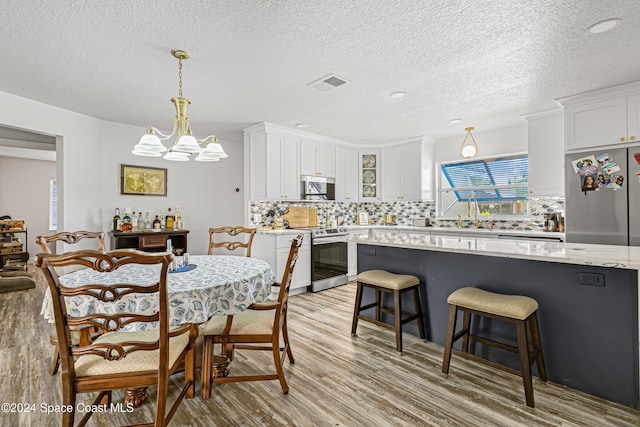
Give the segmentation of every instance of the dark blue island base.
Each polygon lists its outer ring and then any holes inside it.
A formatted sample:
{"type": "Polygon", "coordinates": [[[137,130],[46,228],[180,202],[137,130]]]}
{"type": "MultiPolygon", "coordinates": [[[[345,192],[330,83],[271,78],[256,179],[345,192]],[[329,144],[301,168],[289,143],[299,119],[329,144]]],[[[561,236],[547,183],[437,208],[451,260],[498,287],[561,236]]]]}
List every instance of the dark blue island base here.
{"type": "MultiPolygon", "coordinates": [[[[370,245],[358,243],[358,272],[374,269],[382,269],[394,273],[415,275],[421,279],[421,296],[428,340],[444,346],[449,306],[446,301],[449,294],[459,288],[469,286],[500,293],[525,295],[536,299],[539,304],[538,316],[548,380],[631,407],[640,409],[638,321],[638,272],[634,270],[585,266],[480,255],[474,255],[370,245]]],[[[493,319],[475,319],[471,329],[477,333],[489,333],[492,337],[516,345],[516,332],[512,325],[493,319]]],[[[477,343],[475,354],[519,370],[519,355],[477,343]]],[[[413,322],[404,326],[404,331],[418,336],[417,328],[413,322]]],[[[363,304],[374,301],[373,292],[364,291],[363,304]]],[[[413,307],[408,295],[403,307],[413,307]]],[[[361,314],[375,316],[372,310],[361,314]]],[[[385,318],[386,323],[392,323],[392,318],[385,318]]]]}

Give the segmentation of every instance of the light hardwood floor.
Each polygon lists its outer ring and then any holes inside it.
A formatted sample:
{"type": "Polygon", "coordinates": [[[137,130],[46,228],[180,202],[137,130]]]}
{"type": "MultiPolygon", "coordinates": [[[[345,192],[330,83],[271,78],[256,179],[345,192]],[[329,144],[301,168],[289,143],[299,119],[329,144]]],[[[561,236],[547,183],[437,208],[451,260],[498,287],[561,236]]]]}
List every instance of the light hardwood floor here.
{"type": "MultiPolygon", "coordinates": [[[[290,336],[296,364],[284,366],[291,392],[284,396],[277,381],[215,385],[210,400],[200,400],[198,383],[195,399],[184,401],[171,422],[175,426],[597,426],[640,426],[640,412],[552,383],[544,384],[534,377],[535,410],[526,406],[521,378],[499,370],[454,356],[448,378],[441,373],[443,347],[404,334],[404,353],[396,353],[393,332],[365,322],[358,324],[358,337],[351,337],[350,329],[355,291],[353,283],[319,293],[294,296],[290,299],[290,336]]],[[[48,337],[53,328],[39,315],[45,285],[39,280],[36,290],[0,294],[0,317],[4,321],[0,339],[0,401],[35,404],[37,411],[24,413],[0,413],[0,426],[60,426],[61,414],[47,414],[40,411],[41,404],[61,404],[59,375],[48,376],[51,351],[48,337]]],[[[150,401],[130,414],[122,413],[95,414],[88,425],[109,426],[151,421],[155,389],[150,389],[150,401]]],[[[236,372],[272,367],[269,352],[237,352],[231,367],[236,372]]],[[[181,378],[180,373],[171,385],[172,398],[177,393],[181,378]]],[[[80,401],[90,403],[93,395],[80,395],[80,401]]],[[[114,402],[122,402],[123,392],[114,393],[114,402]]]]}

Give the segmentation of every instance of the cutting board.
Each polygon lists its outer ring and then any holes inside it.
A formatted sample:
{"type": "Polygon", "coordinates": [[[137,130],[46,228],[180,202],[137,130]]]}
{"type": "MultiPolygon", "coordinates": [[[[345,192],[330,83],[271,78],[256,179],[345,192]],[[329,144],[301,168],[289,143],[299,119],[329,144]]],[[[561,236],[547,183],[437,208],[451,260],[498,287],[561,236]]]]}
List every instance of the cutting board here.
{"type": "Polygon", "coordinates": [[[309,226],[312,227],[317,227],[318,225],[318,215],[317,211],[319,211],[315,208],[310,208],[309,211],[309,226]]]}
{"type": "Polygon", "coordinates": [[[290,206],[288,212],[283,217],[288,223],[289,228],[295,228],[310,227],[310,209],[307,207],[300,207],[290,206]]]}

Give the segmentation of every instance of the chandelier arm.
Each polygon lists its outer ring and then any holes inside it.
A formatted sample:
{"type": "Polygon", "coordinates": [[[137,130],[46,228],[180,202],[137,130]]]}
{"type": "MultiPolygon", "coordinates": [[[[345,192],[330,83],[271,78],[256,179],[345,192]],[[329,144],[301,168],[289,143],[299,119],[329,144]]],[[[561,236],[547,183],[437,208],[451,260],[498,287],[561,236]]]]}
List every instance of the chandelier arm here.
{"type": "Polygon", "coordinates": [[[212,140],[208,143],[216,142],[217,144],[217,136],[215,135],[210,135],[202,139],[197,139],[197,141],[199,144],[203,144],[209,139],[211,139],[212,140]]]}
{"type": "Polygon", "coordinates": [[[159,139],[162,141],[166,140],[172,137],[176,134],[177,130],[177,123],[174,119],[174,125],[171,134],[167,135],[158,130],[157,128],[150,126],[150,129],[155,133],[159,135],[159,139]]]}

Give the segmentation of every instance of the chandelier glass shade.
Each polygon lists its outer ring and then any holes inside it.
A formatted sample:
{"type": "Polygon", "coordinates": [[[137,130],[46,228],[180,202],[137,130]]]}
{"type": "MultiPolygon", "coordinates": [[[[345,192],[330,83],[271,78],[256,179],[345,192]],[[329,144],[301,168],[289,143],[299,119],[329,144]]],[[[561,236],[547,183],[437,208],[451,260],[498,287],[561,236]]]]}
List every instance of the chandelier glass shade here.
{"type": "Polygon", "coordinates": [[[171,99],[176,109],[172,132],[168,135],[164,134],[154,127],[149,125],[146,133],[134,147],[132,154],[141,156],[154,157],[162,157],[167,160],[176,161],[189,161],[192,155],[197,154],[195,161],[218,161],[227,156],[215,135],[211,135],[199,140],[193,136],[186,113],[190,101],[182,96],[182,61],[189,58],[189,53],[179,50],[172,50],[172,55],[179,60],[179,96],[171,99]],[[162,142],[176,136],[172,147],[166,148],[162,142]]]}
{"type": "Polygon", "coordinates": [[[467,133],[463,142],[460,149],[460,153],[463,158],[472,158],[476,156],[478,151],[478,146],[471,132],[474,130],[474,127],[468,127],[464,129],[467,133]],[[468,144],[467,142],[470,136],[471,140],[468,144]]]}

